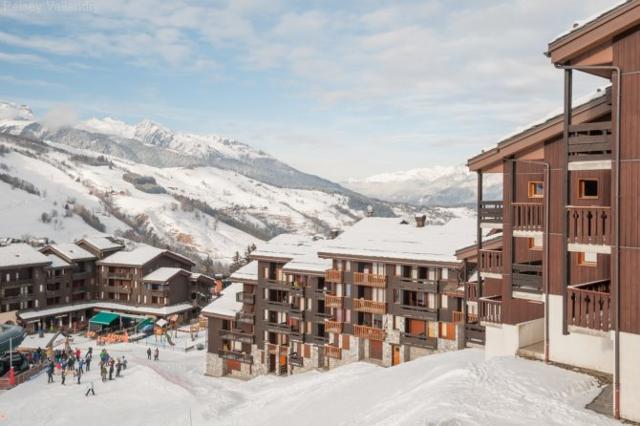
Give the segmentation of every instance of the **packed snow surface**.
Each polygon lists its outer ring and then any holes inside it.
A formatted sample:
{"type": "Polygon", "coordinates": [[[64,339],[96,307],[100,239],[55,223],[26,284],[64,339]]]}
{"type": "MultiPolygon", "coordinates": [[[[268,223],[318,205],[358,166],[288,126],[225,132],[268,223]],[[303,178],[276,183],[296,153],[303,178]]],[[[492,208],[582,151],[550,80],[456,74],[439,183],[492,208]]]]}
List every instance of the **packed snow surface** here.
{"type": "Polygon", "coordinates": [[[74,384],[71,376],[63,387],[57,375],[55,384],[48,384],[44,373],[27,383],[5,393],[0,398],[0,411],[4,424],[19,425],[189,425],[362,425],[434,424],[533,425],[601,425],[616,424],[613,420],[582,408],[599,392],[596,381],[589,376],[526,360],[511,358],[495,358],[485,362],[483,351],[472,349],[429,356],[388,369],[360,362],[322,373],[311,372],[285,378],[266,375],[250,381],[203,376],[205,353],[198,351],[186,353],[160,348],[160,361],[147,361],[144,344],[122,344],[107,347],[112,356],[127,356],[129,367],[120,378],[103,384],[99,379],[97,365],[82,378],[83,382],[94,381],[96,396],[84,397],[85,386],[74,384]]]}

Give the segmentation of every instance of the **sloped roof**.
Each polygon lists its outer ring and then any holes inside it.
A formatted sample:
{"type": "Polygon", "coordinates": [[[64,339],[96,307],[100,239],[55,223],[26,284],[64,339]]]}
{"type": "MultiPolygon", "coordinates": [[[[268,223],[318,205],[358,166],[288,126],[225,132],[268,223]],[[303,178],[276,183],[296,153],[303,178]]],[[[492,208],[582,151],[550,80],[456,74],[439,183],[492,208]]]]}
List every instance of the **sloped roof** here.
{"type": "Polygon", "coordinates": [[[49,248],[51,249],[67,260],[73,262],[75,261],[90,260],[96,259],[96,256],[86,250],[75,244],[71,243],[64,243],[62,244],[54,244],[46,246],[43,250],[49,248]]]}
{"type": "Polygon", "coordinates": [[[107,265],[143,266],[157,257],[165,253],[170,254],[175,257],[180,258],[186,262],[193,265],[193,262],[189,259],[183,256],[168,250],[154,247],[142,244],[130,251],[119,251],[99,261],[98,264],[107,265]]]}
{"type": "Polygon", "coordinates": [[[241,281],[257,281],[258,277],[258,261],[254,260],[243,266],[231,274],[231,279],[241,281]]]}
{"type": "Polygon", "coordinates": [[[169,267],[161,267],[143,277],[143,281],[158,282],[165,282],[169,280],[174,276],[180,273],[185,273],[191,276],[191,272],[185,270],[181,268],[169,267]]]}
{"type": "Polygon", "coordinates": [[[257,246],[257,248],[251,255],[252,258],[274,258],[286,260],[290,260],[297,255],[302,255],[308,252],[308,248],[313,242],[313,236],[301,234],[293,234],[280,234],[267,242],[261,243],[257,246]]]}
{"type": "Polygon", "coordinates": [[[459,212],[460,216],[452,219],[444,225],[437,225],[427,224],[421,228],[400,218],[384,218],[372,217],[362,219],[334,240],[327,241],[326,245],[320,249],[320,256],[342,256],[347,257],[352,256],[370,259],[384,259],[403,260],[421,262],[436,262],[459,263],[454,253],[458,248],[466,246],[474,242],[476,229],[476,216],[470,212],[459,212]]]}
{"type": "Polygon", "coordinates": [[[77,242],[84,242],[96,249],[101,251],[119,249],[124,247],[123,245],[114,241],[108,237],[92,237],[88,238],[85,238],[77,242]]]}
{"type": "Polygon", "coordinates": [[[46,257],[50,260],[51,264],[48,266],[55,269],[56,268],[64,268],[72,266],[67,262],[58,256],[53,254],[46,255],[46,257]]]}
{"type": "Polygon", "coordinates": [[[242,309],[243,303],[237,301],[236,295],[241,292],[243,287],[241,283],[233,283],[221,291],[219,296],[202,309],[201,314],[208,315],[230,317],[234,317],[236,313],[242,309]]]}
{"type": "Polygon", "coordinates": [[[44,255],[29,245],[22,243],[12,244],[4,247],[0,247],[0,268],[18,267],[22,266],[39,265],[45,265],[50,263],[50,260],[44,255]]]}

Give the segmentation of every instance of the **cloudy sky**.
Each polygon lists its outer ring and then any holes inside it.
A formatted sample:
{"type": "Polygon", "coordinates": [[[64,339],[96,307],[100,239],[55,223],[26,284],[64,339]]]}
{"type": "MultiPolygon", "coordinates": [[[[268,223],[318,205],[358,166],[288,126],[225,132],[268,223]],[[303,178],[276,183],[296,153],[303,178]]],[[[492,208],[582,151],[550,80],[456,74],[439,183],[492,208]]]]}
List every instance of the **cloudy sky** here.
{"type": "MultiPolygon", "coordinates": [[[[572,23],[609,7],[614,0],[396,0],[392,1],[274,0],[190,1],[64,0],[32,1],[0,0],[0,99],[27,104],[42,118],[52,109],[69,111],[72,119],[110,116],[134,123],[146,117],[181,131],[218,134],[256,146],[303,170],[337,180],[436,164],[457,164],[517,128],[561,106],[562,76],[543,54],[548,42],[570,27],[572,23]]],[[[580,79],[578,91],[587,92],[604,82],[580,79]]]]}

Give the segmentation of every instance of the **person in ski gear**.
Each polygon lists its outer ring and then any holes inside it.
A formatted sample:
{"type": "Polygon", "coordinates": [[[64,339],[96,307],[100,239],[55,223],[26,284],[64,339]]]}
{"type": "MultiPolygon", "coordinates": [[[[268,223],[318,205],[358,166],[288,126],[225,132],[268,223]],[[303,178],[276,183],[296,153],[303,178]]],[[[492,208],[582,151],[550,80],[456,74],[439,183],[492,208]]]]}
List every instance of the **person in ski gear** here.
{"type": "Polygon", "coordinates": [[[154,361],[158,361],[159,359],[159,350],[157,347],[154,352],[154,361]]]}
{"type": "Polygon", "coordinates": [[[151,348],[148,348],[147,350],[147,354],[148,360],[151,360],[152,359],[151,356],[152,353],[151,348]]]}
{"type": "Polygon", "coordinates": [[[88,394],[91,393],[94,397],[95,395],[94,386],[92,381],[89,381],[87,385],[87,389],[85,395],[86,396],[90,395],[88,394]]]}
{"type": "Polygon", "coordinates": [[[63,385],[65,384],[66,372],[65,368],[62,368],[61,371],[61,384],[63,385]]]}
{"type": "Polygon", "coordinates": [[[50,360],[48,365],[47,368],[48,383],[52,383],[54,382],[53,377],[55,366],[53,360],[50,360]]]}

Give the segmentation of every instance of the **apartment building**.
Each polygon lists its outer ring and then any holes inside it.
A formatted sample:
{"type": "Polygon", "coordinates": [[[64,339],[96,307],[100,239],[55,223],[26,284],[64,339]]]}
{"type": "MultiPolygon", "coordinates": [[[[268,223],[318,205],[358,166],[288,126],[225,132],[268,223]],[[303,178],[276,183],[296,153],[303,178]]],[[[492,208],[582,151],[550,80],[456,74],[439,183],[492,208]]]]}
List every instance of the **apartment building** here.
{"type": "Polygon", "coordinates": [[[366,217],[333,240],[314,240],[307,236],[283,234],[260,246],[252,254],[253,262],[232,275],[232,280],[243,285],[243,293],[237,293],[237,301],[242,303],[233,321],[213,323],[208,353],[207,374],[216,376],[229,374],[245,378],[263,374],[290,374],[315,369],[327,369],[359,360],[368,360],[388,367],[437,351],[457,349],[463,345],[462,318],[463,296],[456,293],[464,280],[463,263],[453,255],[457,244],[472,242],[475,219],[471,217],[456,218],[443,225],[426,225],[426,218],[422,216],[414,220],[366,217]]]}
{"type": "Polygon", "coordinates": [[[95,310],[108,310],[131,315],[152,315],[158,317],[194,318],[210,300],[215,281],[210,277],[189,271],[194,263],[182,256],[167,250],[141,245],[130,251],[122,250],[124,246],[107,237],[80,240],[82,244],[50,244],[38,250],[26,244],[13,244],[0,248],[0,319],[4,322],[9,321],[21,323],[30,331],[60,327],[74,329],[86,323],[95,310]]]}
{"type": "Polygon", "coordinates": [[[489,248],[479,239],[477,246],[479,262],[478,299],[479,316],[486,329],[486,351],[488,356],[520,354],[611,374],[614,382],[613,403],[615,416],[640,422],[640,409],[637,403],[640,392],[640,371],[636,363],[640,348],[640,292],[635,273],[640,262],[640,236],[637,219],[640,173],[640,146],[637,137],[640,131],[640,0],[626,1],[549,43],[547,54],[554,65],[564,71],[564,113],[537,123],[469,160],[469,169],[478,173],[478,229],[494,229],[502,231],[502,246],[489,248]],[[572,80],[576,71],[600,77],[609,87],[582,101],[574,101],[572,80]],[[502,173],[504,185],[502,200],[485,200],[482,195],[483,176],[487,173],[502,173]]]}

